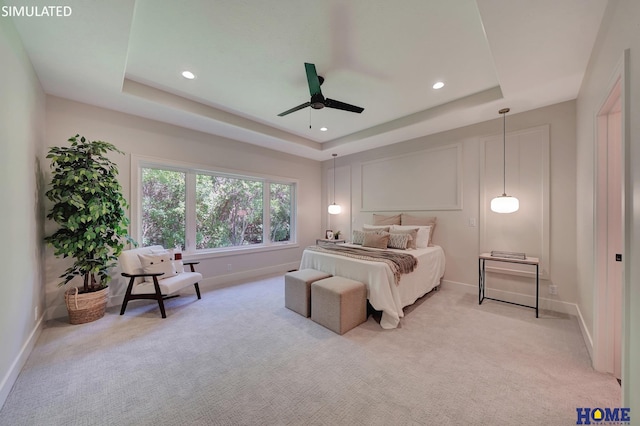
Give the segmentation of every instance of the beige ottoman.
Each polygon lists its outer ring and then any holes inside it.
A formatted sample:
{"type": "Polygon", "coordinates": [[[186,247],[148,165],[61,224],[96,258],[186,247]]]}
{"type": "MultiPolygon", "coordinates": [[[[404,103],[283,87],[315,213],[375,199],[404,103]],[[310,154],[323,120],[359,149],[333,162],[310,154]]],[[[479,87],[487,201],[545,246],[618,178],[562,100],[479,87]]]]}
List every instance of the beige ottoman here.
{"type": "Polygon", "coordinates": [[[361,324],[367,320],[366,299],[367,293],[365,284],[351,279],[335,276],[314,282],[311,286],[311,320],[341,335],[361,324]]]}
{"type": "Polygon", "coordinates": [[[304,269],[291,272],[285,274],[285,306],[290,309],[308,318],[311,312],[311,302],[310,298],[311,292],[310,287],[313,282],[330,277],[332,275],[312,269],[304,269]]]}

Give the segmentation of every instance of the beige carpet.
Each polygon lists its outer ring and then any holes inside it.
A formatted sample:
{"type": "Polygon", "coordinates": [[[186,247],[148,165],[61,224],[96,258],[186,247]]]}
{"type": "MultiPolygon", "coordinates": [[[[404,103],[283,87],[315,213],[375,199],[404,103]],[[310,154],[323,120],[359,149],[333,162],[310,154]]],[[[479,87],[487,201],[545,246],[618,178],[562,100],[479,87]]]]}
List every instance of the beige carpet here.
{"type": "Polygon", "coordinates": [[[383,331],[373,318],[342,337],[285,308],[282,276],[205,292],[199,302],[190,291],[167,302],[167,319],[161,319],[156,305],[143,301],[132,302],[124,317],[113,307],[101,321],[74,327],[62,321],[49,321],[0,413],[0,425],[466,425],[575,425],[577,407],[619,407],[621,390],[613,377],[593,371],[575,318],[544,312],[536,319],[533,310],[489,301],[478,307],[476,296],[445,288],[424,298],[407,309],[400,329],[383,331]]]}

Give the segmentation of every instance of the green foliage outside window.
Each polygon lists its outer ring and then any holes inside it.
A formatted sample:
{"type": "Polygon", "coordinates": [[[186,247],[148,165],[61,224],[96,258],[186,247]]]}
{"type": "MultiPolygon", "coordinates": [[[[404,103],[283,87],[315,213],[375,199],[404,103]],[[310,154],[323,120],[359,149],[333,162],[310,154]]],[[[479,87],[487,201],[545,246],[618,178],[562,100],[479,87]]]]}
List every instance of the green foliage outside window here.
{"type": "MultiPolygon", "coordinates": [[[[261,180],[212,174],[196,173],[195,178],[195,249],[198,250],[262,244],[267,237],[270,242],[283,242],[291,240],[293,184],[265,182],[261,180]],[[264,218],[265,186],[269,192],[270,203],[268,212],[271,226],[266,236],[264,230],[264,218]]],[[[186,246],[186,218],[187,172],[148,168],[142,168],[142,241],[144,246],[158,244],[167,247],[186,246]]]]}
{"type": "Polygon", "coordinates": [[[141,238],[143,246],[158,245],[169,248],[179,246],[185,248],[185,228],[186,220],[185,205],[186,201],[185,172],[145,168],[142,172],[142,223],[141,238]]]}
{"type": "Polygon", "coordinates": [[[272,242],[290,241],[291,237],[290,230],[291,220],[291,210],[292,202],[291,185],[287,184],[280,184],[272,183],[270,186],[270,203],[271,223],[270,238],[272,242]]]}
{"type": "Polygon", "coordinates": [[[196,249],[202,249],[245,245],[262,243],[263,209],[263,182],[250,180],[198,174],[196,178],[196,249]]]}

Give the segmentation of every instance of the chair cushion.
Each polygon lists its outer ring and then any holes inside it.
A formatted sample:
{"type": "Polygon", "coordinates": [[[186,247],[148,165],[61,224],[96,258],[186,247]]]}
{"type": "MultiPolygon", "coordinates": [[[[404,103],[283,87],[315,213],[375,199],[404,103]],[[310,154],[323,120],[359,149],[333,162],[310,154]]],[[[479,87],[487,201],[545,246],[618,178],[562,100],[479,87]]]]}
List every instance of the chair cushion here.
{"type": "MultiPolygon", "coordinates": [[[[184,272],[168,278],[158,281],[162,295],[168,295],[174,293],[186,287],[197,283],[202,280],[203,276],[197,272],[184,272]]],[[[144,282],[136,285],[135,284],[131,294],[138,294],[155,293],[155,290],[153,282],[148,282],[144,282]]]]}

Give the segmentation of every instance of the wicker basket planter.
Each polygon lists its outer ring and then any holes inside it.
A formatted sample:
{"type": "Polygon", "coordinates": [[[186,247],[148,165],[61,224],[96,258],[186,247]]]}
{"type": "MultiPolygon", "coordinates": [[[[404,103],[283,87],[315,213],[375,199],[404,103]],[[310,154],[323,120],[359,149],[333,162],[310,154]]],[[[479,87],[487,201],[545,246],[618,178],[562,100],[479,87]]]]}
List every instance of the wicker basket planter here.
{"type": "Polygon", "coordinates": [[[74,288],[70,289],[65,292],[65,302],[69,315],[70,324],[82,324],[94,321],[103,317],[105,313],[109,291],[109,287],[103,289],[98,291],[86,293],[79,293],[79,288],[74,288]]]}

